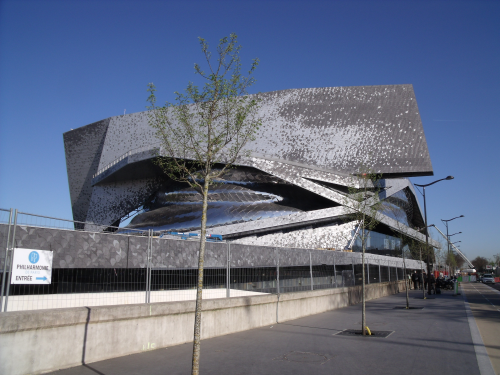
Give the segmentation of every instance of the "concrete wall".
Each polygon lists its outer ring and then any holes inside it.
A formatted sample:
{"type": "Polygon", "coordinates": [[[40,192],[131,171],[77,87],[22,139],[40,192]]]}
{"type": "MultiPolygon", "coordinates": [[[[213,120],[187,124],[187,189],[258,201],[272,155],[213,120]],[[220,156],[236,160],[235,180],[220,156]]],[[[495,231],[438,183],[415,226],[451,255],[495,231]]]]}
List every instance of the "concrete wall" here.
{"type": "MultiPolygon", "coordinates": [[[[8,312],[48,309],[104,306],[134,304],[145,303],[145,291],[137,291],[135,292],[115,292],[56,294],[34,295],[33,294],[9,296],[8,303],[8,312]]],[[[190,301],[196,300],[196,289],[186,289],[154,291],[150,291],[150,303],[190,301]]],[[[210,299],[226,298],[227,288],[203,288],[203,298],[210,299]]],[[[250,296],[268,294],[264,293],[244,290],[230,289],[230,296],[235,297],[250,296]]]]}
{"type": "MultiPolygon", "coordinates": [[[[190,301],[179,302],[78,308],[36,311],[7,312],[0,315],[0,374],[31,374],[54,370],[126,355],[190,342],[193,336],[195,301],[190,301]]],[[[280,322],[339,308],[360,302],[361,298],[361,286],[353,287],[290,293],[279,295],[268,295],[212,300],[205,300],[203,304],[202,327],[202,338],[205,339],[268,325],[276,324],[277,315],[280,322]]],[[[366,285],[368,299],[373,299],[399,292],[399,288],[404,288],[402,282],[366,285]]]]}

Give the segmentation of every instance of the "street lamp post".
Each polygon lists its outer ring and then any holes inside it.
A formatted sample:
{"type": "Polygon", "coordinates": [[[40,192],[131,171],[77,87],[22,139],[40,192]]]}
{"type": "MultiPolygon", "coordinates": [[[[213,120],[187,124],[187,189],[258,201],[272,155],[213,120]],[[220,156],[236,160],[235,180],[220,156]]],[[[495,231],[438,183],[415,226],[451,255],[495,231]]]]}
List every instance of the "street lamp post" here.
{"type": "MultiPolygon", "coordinates": [[[[448,257],[450,256],[450,237],[461,232],[456,233],[451,235],[448,235],[448,229],[449,231],[448,224],[449,222],[456,219],[464,217],[464,215],[460,215],[451,219],[445,220],[441,219],[441,221],[445,224],[446,228],[447,237],[447,241],[448,257]]],[[[451,277],[451,273],[449,276],[451,277]]],[[[451,269],[450,270],[451,272],[451,269]]]]}
{"type": "MultiPolygon", "coordinates": [[[[449,245],[453,245],[457,243],[459,243],[462,241],[457,241],[452,243],[449,245]]],[[[455,268],[453,272],[453,274],[455,274],[456,268],[455,268]]],[[[451,272],[451,264],[450,266],[450,274],[451,272]]]]}
{"type": "MultiPolygon", "coordinates": [[[[457,234],[461,234],[463,232],[456,232],[458,233],[451,234],[447,236],[448,241],[447,243],[448,247],[450,246],[449,241],[450,243],[450,238],[453,236],[457,234]]],[[[452,251],[449,247],[448,252],[448,257],[450,257],[450,254],[452,251]]],[[[451,271],[450,269],[450,273],[451,275],[451,271]]],[[[458,242],[460,242],[459,240],[458,242]]]]}
{"type": "MultiPolygon", "coordinates": [[[[447,176],[446,178],[440,179],[428,184],[422,185],[415,184],[415,186],[418,186],[423,188],[424,208],[425,224],[426,230],[425,235],[426,233],[426,241],[427,261],[427,277],[430,277],[430,255],[428,249],[428,235],[427,222],[426,203],[425,188],[443,180],[451,180],[455,178],[452,176],[447,176]]],[[[431,286],[429,282],[428,283],[428,293],[430,296],[431,290],[431,286]]]]}
{"type": "MultiPolygon", "coordinates": [[[[424,281],[423,276],[422,257],[422,250],[420,245],[419,257],[421,268],[422,286],[423,299],[426,299],[425,294],[425,290],[424,285],[423,287],[425,280],[424,281]]],[[[417,229],[419,232],[425,229],[427,232],[427,228],[429,227],[433,227],[436,225],[432,224],[421,228],[417,228],[417,229]]]]}

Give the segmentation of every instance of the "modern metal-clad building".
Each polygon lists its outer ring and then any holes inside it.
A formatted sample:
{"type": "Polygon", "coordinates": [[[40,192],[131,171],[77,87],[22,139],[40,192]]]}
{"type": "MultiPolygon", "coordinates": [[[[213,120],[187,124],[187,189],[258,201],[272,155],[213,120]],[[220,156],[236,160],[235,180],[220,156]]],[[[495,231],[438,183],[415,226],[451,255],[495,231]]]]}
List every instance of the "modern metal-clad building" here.
{"type": "MultiPolygon", "coordinates": [[[[345,220],[347,189],[363,164],[383,175],[381,197],[384,205],[381,215],[381,223],[371,235],[368,246],[370,251],[388,255],[398,247],[397,231],[422,241],[425,237],[414,229],[423,227],[422,214],[414,188],[406,177],[433,175],[432,165],[412,85],[375,86],[293,89],[260,94],[262,126],[257,139],[245,146],[252,156],[241,159],[237,167],[225,175],[209,192],[208,225],[209,233],[220,234],[226,239],[238,243],[284,247],[318,248],[341,250],[348,248],[357,249],[356,241],[352,239],[355,229],[354,224],[345,220]]],[[[161,231],[199,231],[202,195],[185,185],[169,180],[152,162],[160,145],[148,123],[147,112],[142,112],[109,118],[65,133],[64,138],[68,176],[74,220],[116,226],[125,218],[136,213],[128,227],[161,231]]]]}

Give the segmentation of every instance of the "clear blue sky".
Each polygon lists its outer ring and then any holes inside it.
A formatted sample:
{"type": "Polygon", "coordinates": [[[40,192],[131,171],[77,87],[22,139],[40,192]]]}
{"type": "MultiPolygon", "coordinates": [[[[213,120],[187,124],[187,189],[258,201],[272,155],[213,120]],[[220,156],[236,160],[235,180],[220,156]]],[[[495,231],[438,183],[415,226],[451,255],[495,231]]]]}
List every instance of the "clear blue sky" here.
{"type": "Polygon", "coordinates": [[[0,2],[0,207],[64,218],[72,218],[62,136],[63,132],[112,116],[145,110],[147,82],[155,82],[160,100],[174,100],[173,91],[182,90],[193,76],[195,62],[203,62],[196,37],[205,37],[213,47],[222,36],[236,32],[243,47],[242,60],[248,63],[256,56],[261,60],[254,93],[295,88],[413,83],[435,173],[434,177],[413,178],[413,183],[427,183],[449,175],[455,176],[455,180],[441,182],[427,189],[429,222],[444,228],[440,220],[465,215],[450,224],[451,233],[462,231],[456,238],[469,258],[500,253],[498,211],[500,207],[499,188],[500,110],[500,1],[379,1],[271,1],[131,1],[13,0],[0,2]]]}

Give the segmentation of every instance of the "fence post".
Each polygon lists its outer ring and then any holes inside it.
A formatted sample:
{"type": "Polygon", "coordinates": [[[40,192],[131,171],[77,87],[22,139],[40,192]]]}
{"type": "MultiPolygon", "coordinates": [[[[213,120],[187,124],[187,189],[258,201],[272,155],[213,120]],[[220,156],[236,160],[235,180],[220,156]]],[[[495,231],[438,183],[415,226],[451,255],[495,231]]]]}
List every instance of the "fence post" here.
{"type": "Polygon", "coordinates": [[[277,280],[276,291],[279,296],[280,292],[280,288],[279,281],[280,281],[279,276],[279,252],[277,252],[277,280]]]}
{"type": "Polygon", "coordinates": [[[150,253],[148,261],[149,267],[149,272],[148,291],[148,303],[151,303],[151,300],[150,296],[151,292],[151,288],[152,268],[152,263],[153,243],[153,229],[151,229],[150,240],[150,253]]]}
{"type": "Polygon", "coordinates": [[[148,229],[147,245],[146,258],[146,262],[145,266],[146,266],[145,285],[145,302],[147,305],[148,301],[147,291],[148,289],[148,284],[149,276],[148,278],[149,273],[149,269],[148,265],[149,261],[149,236],[150,230],[148,229]]]}
{"type": "Polygon", "coordinates": [[[230,298],[230,244],[231,243],[227,242],[227,257],[226,276],[226,298],[230,298]]]}
{"type": "Polygon", "coordinates": [[[277,259],[277,282],[276,286],[277,296],[276,315],[276,323],[279,323],[279,300],[280,296],[279,277],[279,249],[276,253],[277,259]]]}
{"type": "Polygon", "coordinates": [[[5,295],[5,301],[4,310],[2,311],[6,312],[8,307],[8,300],[10,289],[12,270],[14,253],[15,243],[15,239],[17,224],[18,211],[19,210],[15,209],[14,218],[14,223],[13,234],[11,244],[11,256],[9,262],[9,278],[7,278],[7,283],[5,295]]]}
{"type": "Polygon", "coordinates": [[[388,277],[389,281],[388,279],[389,283],[391,281],[390,268],[390,263],[388,259],[388,277]]]}
{"type": "Polygon", "coordinates": [[[145,300],[145,304],[149,303],[149,295],[148,290],[149,292],[150,274],[150,266],[149,264],[150,260],[150,256],[151,236],[151,231],[149,228],[148,230],[147,244],[146,265],[146,277],[145,300]]]}
{"type": "Polygon", "coordinates": [[[368,282],[366,283],[370,284],[370,271],[369,267],[370,267],[369,259],[368,258],[368,262],[365,263],[367,268],[367,280],[368,282]]]}
{"type": "Polygon", "coordinates": [[[310,274],[311,286],[311,290],[314,290],[313,283],[313,278],[312,263],[312,259],[311,252],[309,252],[310,258],[310,274]]]}
{"type": "Polygon", "coordinates": [[[334,276],[335,284],[335,288],[337,288],[336,270],[335,257],[335,253],[334,255],[333,261],[334,271],[334,276]]]}
{"type": "Polygon", "coordinates": [[[355,278],[355,270],[354,261],[354,257],[351,257],[352,271],[352,278],[353,282],[352,286],[355,286],[356,285],[355,278]]]}
{"type": "Polygon", "coordinates": [[[12,207],[10,210],[8,228],[7,240],[5,248],[4,269],[3,269],[1,289],[0,300],[0,312],[4,311],[3,310],[3,300],[5,289],[5,282],[7,266],[9,249],[10,236],[12,220],[13,211],[12,207]]]}
{"type": "Polygon", "coordinates": [[[379,264],[379,283],[381,283],[381,271],[380,258],[378,262],[379,264]]]}

